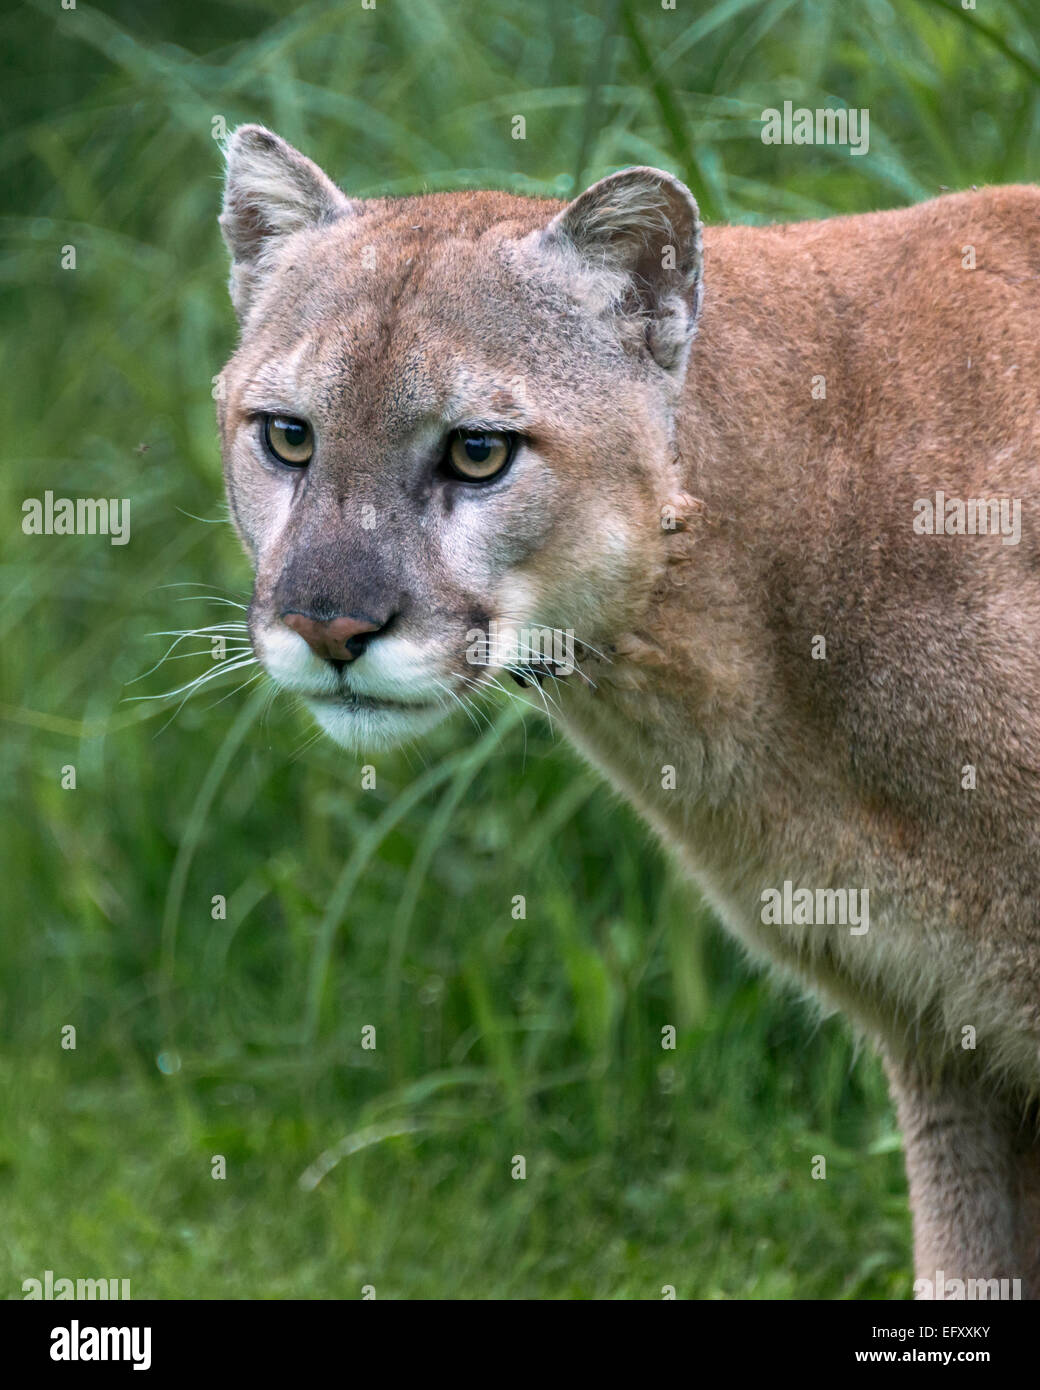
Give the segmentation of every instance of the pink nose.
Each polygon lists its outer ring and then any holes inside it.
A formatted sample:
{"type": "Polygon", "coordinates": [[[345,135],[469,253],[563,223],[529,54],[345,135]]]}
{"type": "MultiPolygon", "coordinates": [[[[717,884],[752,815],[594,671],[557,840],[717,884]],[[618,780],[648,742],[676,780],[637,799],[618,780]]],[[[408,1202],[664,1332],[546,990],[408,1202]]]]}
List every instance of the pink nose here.
{"type": "Polygon", "coordinates": [[[361,655],[370,636],[381,629],[378,624],[348,616],[340,616],[328,621],[320,621],[300,612],[288,612],[281,615],[283,622],[291,629],[301,635],[315,653],[321,658],[332,661],[352,661],[361,655]]]}

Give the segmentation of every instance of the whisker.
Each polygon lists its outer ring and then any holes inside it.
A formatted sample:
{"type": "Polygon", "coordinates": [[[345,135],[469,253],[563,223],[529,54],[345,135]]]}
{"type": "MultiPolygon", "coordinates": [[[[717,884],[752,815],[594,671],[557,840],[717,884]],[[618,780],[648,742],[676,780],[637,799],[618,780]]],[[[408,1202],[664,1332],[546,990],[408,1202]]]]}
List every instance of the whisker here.
{"type": "Polygon", "coordinates": [[[270,711],[279,691],[278,685],[272,681],[268,696],[261,711],[259,723],[261,729],[265,728],[270,711]]]}
{"type": "MultiPolygon", "coordinates": [[[[175,587],[196,587],[205,588],[214,587],[207,581],[172,581],[167,583],[155,586],[156,590],[162,590],[175,587]]],[[[243,595],[247,594],[245,590],[238,590],[224,589],[224,593],[233,593],[243,595]]]]}
{"type": "MultiPolygon", "coordinates": [[[[240,662],[234,666],[207,673],[197,679],[186,687],[182,687],[186,692],[174,712],[152,738],[156,738],[172,724],[191,696],[218,675],[227,673],[249,666],[251,662],[240,662]]],[[[167,698],[171,692],[167,692],[167,696],[145,697],[131,697],[137,699],[146,699],[167,698]]],[[[248,681],[236,687],[232,694],[252,682],[248,681]]],[[[180,694],[179,690],[172,694],[180,694]]]]}
{"type": "MultiPolygon", "coordinates": [[[[170,636],[175,639],[155,664],[139,676],[125,683],[127,685],[133,684],[151,674],[168,660],[173,659],[172,654],[182,641],[195,636],[202,641],[210,640],[211,646],[210,655],[212,655],[212,643],[219,638],[226,641],[247,636],[248,632],[246,625],[237,621],[232,623],[218,624],[203,628],[156,631],[145,635],[149,636],[170,636]]],[[[238,655],[240,650],[245,651],[252,648],[234,648],[233,655],[238,655]]],[[[227,653],[223,653],[222,659],[226,659],[227,653]]]]}
{"type": "MultiPolygon", "coordinates": [[[[139,676],[125,683],[126,686],[137,683],[158,669],[168,661],[205,657],[212,657],[212,649],[178,653],[171,656],[176,642],[168,649],[166,654],[151,668],[139,676]]],[[[251,647],[244,646],[229,650],[222,659],[235,658],[251,653],[251,647]]]]}
{"type": "Polygon", "coordinates": [[[127,702],[132,702],[160,700],[173,698],[185,691],[190,693],[220,676],[243,668],[253,664],[258,664],[255,657],[251,656],[247,658],[241,658],[229,664],[222,664],[214,669],[202,673],[192,681],[176,689],[159,694],[134,697],[125,697],[127,702]]]}
{"type": "Polygon", "coordinates": [[[316,731],[309,735],[303,742],[290,756],[290,761],[293,762],[297,761],[305,751],[321,738],[324,731],[319,727],[316,731]]]}
{"type": "Polygon", "coordinates": [[[204,518],[190,512],[180,507],[176,507],[176,510],[187,517],[208,524],[220,524],[231,525],[230,517],[212,518],[204,518]]]}
{"type": "Polygon", "coordinates": [[[219,632],[234,631],[243,633],[248,632],[247,624],[239,622],[230,622],[187,629],[159,630],[144,634],[148,636],[199,636],[211,632],[219,632]]]}
{"type": "Polygon", "coordinates": [[[491,689],[496,689],[506,696],[510,702],[518,704],[526,710],[530,706],[518,696],[516,692],[503,685],[491,671],[485,668],[482,678],[476,678],[460,675],[460,678],[477,691],[490,698],[491,689]]]}
{"type": "MultiPolygon", "coordinates": [[[[432,678],[435,685],[442,690],[461,707],[473,725],[479,732],[480,726],[475,717],[471,706],[466,702],[454,691],[444,683],[434,678],[432,678]]],[[[443,708],[444,702],[440,701],[443,708]]]]}
{"type": "Polygon", "coordinates": [[[221,697],[210,705],[205,707],[207,712],[248,687],[266,674],[262,669],[221,697]]]}
{"type": "MultiPolygon", "coordinates": [[[[549,707],[550,700],[547,696],[542,685],[531,668],[527,666],[521,666],[517,668],[529,678],[543,704],[547,718],[552,724],[552,712],[549,707]]],[[[557,711],[561,710],[557,701],[551,700],[553,706],[557,711]]]]}
{"type": "Polygon", "coordinates": [[[189,596],[177,598],[175,602],[190,602],[207,601],[237,608],[244,612],[248,612],[249,605],[215,595],[208,595],[206,596],[189,596]]]}

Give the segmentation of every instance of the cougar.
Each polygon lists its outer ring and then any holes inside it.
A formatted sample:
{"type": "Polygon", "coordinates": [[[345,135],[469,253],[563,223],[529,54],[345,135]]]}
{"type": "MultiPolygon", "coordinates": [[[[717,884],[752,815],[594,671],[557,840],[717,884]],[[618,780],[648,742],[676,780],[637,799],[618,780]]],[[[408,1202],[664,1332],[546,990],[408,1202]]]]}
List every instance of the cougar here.
{"type": "Polygon", "coordinates": [[[422,735],[471,692],[515,676],[531,701],[542,695],[570,739],[658,832],[738,939],[848,1018],[881,1051],[905,1139],[918,1296],[965,1297],[1017,1278],[1026,1297],[1040,1297],[1040,551],[1034,519],[1040,472],[1040,189],[1025,185],[949,194],[915,207],[790,225],[703,227],[692,193],[671,173],[639,166],[604,177],[567,204],[487,190],[359,200],[344,195],[317,166],[271,132],[250,124],[230,137],[221,228],[232,258],[230,289],[241,335],[216,391],[230,513],[256,573],[248,626],[258,660],[338,744],[370,751],[422,735]]]}

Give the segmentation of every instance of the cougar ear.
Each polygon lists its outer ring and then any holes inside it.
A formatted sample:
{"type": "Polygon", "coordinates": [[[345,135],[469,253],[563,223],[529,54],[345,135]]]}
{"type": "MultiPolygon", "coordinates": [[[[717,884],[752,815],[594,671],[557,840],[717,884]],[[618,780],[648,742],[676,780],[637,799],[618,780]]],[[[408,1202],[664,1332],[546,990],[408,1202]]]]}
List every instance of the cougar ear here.
{"type": "Polygon", "coordinates": [[[243,319],[263,275],[268,252],[282,239],[304,228],[329,223],[351,212],[351,203],[316,165],[275,134],[258,125],[245,125],[235,129],[226,146],[226,177],[223,206],[218,223],[232,258],[230,293],[237,315],[243,319]]]}
{"type": "Polygon", "coordinates": [[[695,331],[702,297],[702,226],[696,201],[684,184],[667,172],[651,167],[632,167],[606,177],[588,188],[551,221],[543,233],[544,244],[580,258],[587,273],[614,277],[614,284],[603,283],[614,312],[642,319],[646,345],[660,367],[681,375],[695,331]]]}

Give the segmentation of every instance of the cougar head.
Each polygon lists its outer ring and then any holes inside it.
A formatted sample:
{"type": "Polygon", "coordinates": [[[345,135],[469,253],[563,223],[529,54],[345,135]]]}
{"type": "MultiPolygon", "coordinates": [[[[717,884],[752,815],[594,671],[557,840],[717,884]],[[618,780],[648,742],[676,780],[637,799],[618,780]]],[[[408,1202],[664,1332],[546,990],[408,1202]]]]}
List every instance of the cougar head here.
{"type": "Polygon", "coordinates": [[[599,648],[632,621],[660,565],[660,502],[674,466],[673,423],[701,294],[701,229],[695,200],[678,179],[651,168],[626,169],[593,185],[568,205],[491,191],[358,200],[346,197],[315,164],[263,127],[244,126],[230,138],[221,229],[231,254],[231,295],[240,325],[240,344],[220,376],[218,411],[230,514],[256,570],[248,627],[257,656],[276,682],[302,696],[322,727],[343,745],[379,746],[420,733],[504,669],[521,674],[539,661],[524,633],[573,634],[577,642],[599,648]]]}

